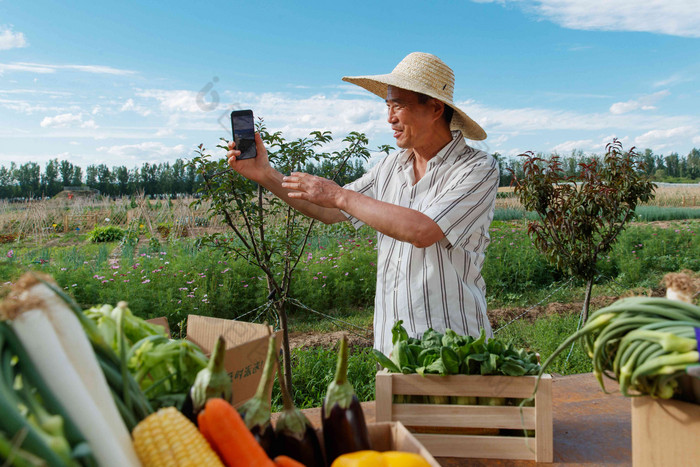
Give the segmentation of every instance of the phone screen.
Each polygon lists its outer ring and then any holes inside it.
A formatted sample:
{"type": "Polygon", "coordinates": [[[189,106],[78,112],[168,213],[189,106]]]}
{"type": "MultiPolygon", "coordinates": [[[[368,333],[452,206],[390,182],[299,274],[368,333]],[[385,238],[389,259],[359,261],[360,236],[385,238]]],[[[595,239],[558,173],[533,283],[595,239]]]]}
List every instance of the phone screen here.
{"type": "Polygon", "coordinates": [[[253,114],[252,110],[242,110],[240,111],[233,111],[231,114],[233,136],[236,148],[241,151],[241,155],[236,159],[247,159],[256,157],[255,132],[253,114]]]}

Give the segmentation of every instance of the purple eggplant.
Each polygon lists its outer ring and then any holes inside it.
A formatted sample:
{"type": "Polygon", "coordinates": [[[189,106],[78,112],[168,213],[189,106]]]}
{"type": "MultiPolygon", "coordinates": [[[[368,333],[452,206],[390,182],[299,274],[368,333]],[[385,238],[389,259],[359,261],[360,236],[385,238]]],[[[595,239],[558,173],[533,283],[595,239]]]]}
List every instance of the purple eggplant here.
{"type": "Polygon", "coordinates": [[[339,456],[346,453],[370,449],[368,432],[362,408],[353,387],[347,379],[348,355],[347,338],[344,334],[340,342],[335,379],[329,386],[322,408],[322,422],[326,457],[329,465],[339,456]]]}
{"type": "Polygon", "coordinates": [[[307,467],[325,467],[324,455],[316,432],[307,417],[298,409],[294,405],[288,389],[281,374],[278,378],[284,403],[284,409],[277,420],[275,427],[275,434],[277,449],[277,455],[286,455],[300,462],[307,467]]]}
{"type": "Polygon", "coordinates": [[[271,459],[276,456],[275,435],[271,422],[271,400],[270,402],[271,389],[274,382],[274,378],[277,359],[276,355],[277,341],[275,335],[269,338],[267,355],[260,381],[255,395],[241,406],[238,410],[246,425],[260,445],[261,445],[271,459]]]}

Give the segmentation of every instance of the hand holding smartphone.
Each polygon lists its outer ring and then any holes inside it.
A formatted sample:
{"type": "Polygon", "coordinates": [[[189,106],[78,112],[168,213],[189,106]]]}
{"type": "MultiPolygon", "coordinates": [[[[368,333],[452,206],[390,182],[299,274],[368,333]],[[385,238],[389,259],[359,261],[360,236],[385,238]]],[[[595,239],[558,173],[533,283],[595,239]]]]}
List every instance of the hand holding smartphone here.
{"type": "Polygon", "coordinates": [[[236,159],[238,160],[254,158],[257,156],[255,140],[255,131],[253,114],[252,110],[239,110],[231,112],[231,118],[233,137],[236,149],[242,152],[236,159]]]}

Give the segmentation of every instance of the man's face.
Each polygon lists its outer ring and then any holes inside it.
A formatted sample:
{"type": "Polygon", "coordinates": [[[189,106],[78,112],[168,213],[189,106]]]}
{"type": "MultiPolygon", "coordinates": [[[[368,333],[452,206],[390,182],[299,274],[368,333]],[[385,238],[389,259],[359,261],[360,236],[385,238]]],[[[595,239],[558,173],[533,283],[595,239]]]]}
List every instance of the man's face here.
{"type": "Polygon", "coordinates": [[[432,125],[434,121],[434,109],[429,105],[431,101],[421,104],[415,92],[389,86],[386,101],[388,112],[388,120],[394,133],[398,147],[405,149],[420,147],[430,138],[432,125]]]}

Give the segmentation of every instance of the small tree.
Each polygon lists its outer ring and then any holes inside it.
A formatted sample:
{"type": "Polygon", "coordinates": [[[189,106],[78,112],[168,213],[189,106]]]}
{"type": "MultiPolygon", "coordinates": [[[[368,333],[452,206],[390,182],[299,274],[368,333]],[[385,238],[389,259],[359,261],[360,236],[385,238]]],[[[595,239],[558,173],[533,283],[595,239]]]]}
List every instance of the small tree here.
{"type": "Polygon", "coordinates": [[[593,282],[597,273],[596,264],[600,256],[610,251],[620,233],[631,219],[639,202],[645,202],[653,198],[654,185],[645,171],[644,166],[634,149],[624,152],[621,143],[616,139],[606,146],[606,153],[601,161],[594,157],[590,163],[580,163],[580,173],[574,176],[565,175],[558,156],[554,156],[547,160],[534,156],[531,152],[520,155],[525,157],[522,178],[514,177],[515,192],[526,210],[537,213],[539,220],[528,223],[528,232],[534,240],[535,245],[553,265],[563,272],[586,281],[586,291],[583,308],[584,322],[587,318],[593,282]]]}
{"type": "MultiPolygon", "coordinates": [[[[209,217],[220,217],[232,232],[216,233],[203,238],[203,242],[225,250],[236,257],[244,260],[260,269],[267,279],[269,309],[274,310],[283,334],[282,344],[285,382],[291,387],[291,368],[287,312],[293,273],[299,262],[315,223],[296,211],[276,197],[271,195],[261,186],[246,179],[229,169],[225,158],[213,159],[200,144],[197,155],[191,163],[203,177],[204,182],[200,192],[202,196],[194,204],[210,201],[209,217]]],[[[343,140],[345,146],[342,150],[329,153],[318,150],[332,141],[331,132],[311,132],[308,138],[286,141],[279,132],[269,134],[260,120],[257,126],[262,139],[268,149],[270,163],[283,173],[290,173],[313,161],[333,164],[336,168],[334,175],[340,173],[350,158],[365,160],[369,157],[366,137],[362,134],[353,132],[343,140]]],[[[223,140],[226,144],[218,147],[226,150],[228,141],[223,140]]]]}

